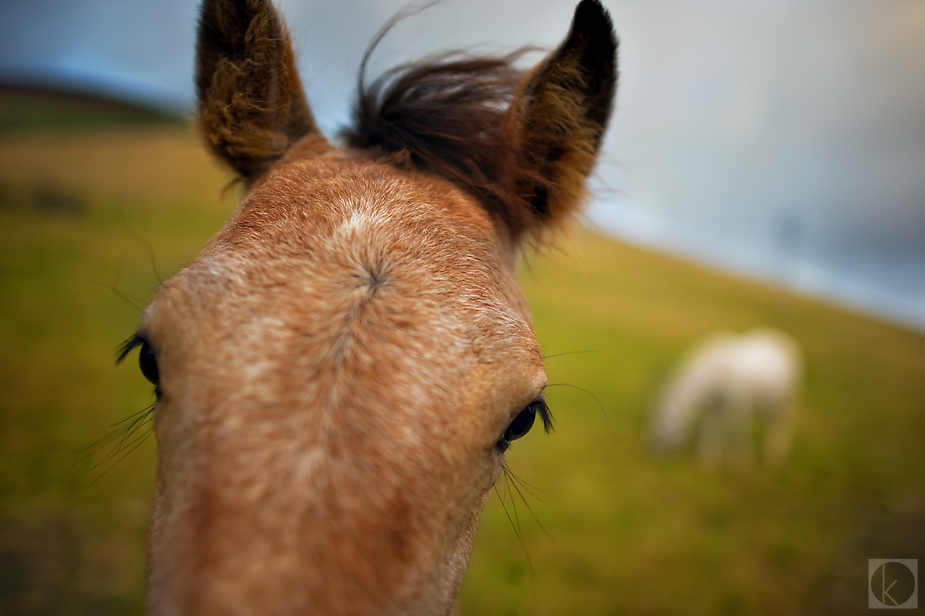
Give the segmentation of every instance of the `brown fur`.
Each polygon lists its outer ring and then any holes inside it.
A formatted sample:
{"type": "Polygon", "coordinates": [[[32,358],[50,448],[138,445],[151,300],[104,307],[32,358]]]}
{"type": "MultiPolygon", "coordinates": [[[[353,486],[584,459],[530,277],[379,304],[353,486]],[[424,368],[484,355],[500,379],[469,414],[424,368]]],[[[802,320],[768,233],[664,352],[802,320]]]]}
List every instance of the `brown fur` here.
{"type": "Polygon", "coordinates": [[[193,262],[160,288],[131,344],[152,351],[157,363],[155,425],[159,454],[150,536],[148,608],[152,614],[447,614],[460,586],[481,511],[501,468],[508,425],[535,403],[545,384],[540,350],[512,270],[518,239],[558,222],[576,209],[609,113],[609,97],[593,90],[612,92],[609,18],[594,0],[583,1],[565,45],[525,78],[515,74],[509,59],[465,61],[403,69],[372,94],[351,149],[336,150],[318,133],[299,89],[285,28],[268,2],[205,0],[199,42],[200,126],[209,146],[245,178],[249,188],[235,214],[193,262]],[[486,137],[449,124],[453,103],[486,137]],[[389,124],[416,107],[423,115],[409,123],[389,124]],[[486,150],[482,137],[504,148],[499,160],[486,150]],[[587,49],[605,49],[596,59],[587,49]]]}
{"type": "Polygon", "coordinates": [[[616,64],[617,45],[609,16],[589,2],[582,2],[577,9],[571,30],[562,45],[533,71],[514,100],[509,115],[507,130],[519,155],[520,167],[531,173],[516,173],[515,180],[518,193],[524,195],[539,219],[545,223],[562,223],[586,200],[585,180],[593,169],[612,110],[617,77],[616,64]],[[544,182],[535,182],[534,174],[544,178],[544,182]]]}
{"type": "Polygon", "coordinates": [[[364,149],[375,148],[386,152],[406,154],[394,160],[439,174],[475,195],[511,229],[513,235],[518,236],[534,223],[530,211],[508,177],[518,158],[505,126],[508,106],[524,74],[512,66],[520,53],[504,58],[462,58],[454,60],[449,56],[404,66],[388,72],[366,89],[361,87],[355,115],[355,127],[345,130],[343,134],[350,146],[364,149]]]}
{"type": "Polygon", "coordinates": [[[262,0],[204,0],[198,30],[196,85],[198,97],[198,125],[206,143],[217,156],[229,164],[248,182],[258,177],[296,141],[306,134],[318,131],[309,109],[296,68],[288,31],[271,4],[262,0]]]}
{"type": "Polygon", "coordinates": [[[515,241],[528,233],[536,233],[550,222],[563,223],[585,200],[585,178],[592,170],[612,109],[617,76],[615,67],[616,43],[609,17],[587,2],[578,9],[571,32],[561,47],[529,75],[514,68],[523,51],[499,58],[462,57],[455,60],[453,53],[391,70],[367,88],[361,73],[359,97],[355,112],[355,127],[343,131],[349,145],[360,148],[380,148],[388,152],[406,152],[413,165],[437,173],[476,196],[492,213],[504,222],[515,241]]]}

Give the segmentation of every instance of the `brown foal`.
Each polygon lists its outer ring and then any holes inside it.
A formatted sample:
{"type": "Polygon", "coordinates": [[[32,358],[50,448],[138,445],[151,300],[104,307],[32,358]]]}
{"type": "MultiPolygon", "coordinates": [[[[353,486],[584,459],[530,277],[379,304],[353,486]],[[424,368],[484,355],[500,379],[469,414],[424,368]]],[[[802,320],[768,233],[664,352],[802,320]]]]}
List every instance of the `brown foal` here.
{"type": "Polygon", "coordinates": [[[159,452],[150,536],[147,605],[151,614],[293,615],[298,614],[448,614],[462,581],[480,515],[511,441],[526,435],[538,415],[548,430],[551,418],[542,393],[547,380],[526,303],[512,275],[522,246],[536,243],[579,211],[612,108],[616,81],[616,41],[609,16],[597,0],[582,0],[565,41],[529,72],[515,69],[516,55],[499,58],[448,56],[400,67],[361,89],[353,127],[344,132],[338,148],[318,131],[302,89],[285,24],[267,0],[204,0],[199,25],[197,76],[199,130],[210,150],[239,174],[246,192],[232,217],[192,263],[161,286],[122,354],[139,347],[142,372],[155,386],[154,426],[159,452]]]}

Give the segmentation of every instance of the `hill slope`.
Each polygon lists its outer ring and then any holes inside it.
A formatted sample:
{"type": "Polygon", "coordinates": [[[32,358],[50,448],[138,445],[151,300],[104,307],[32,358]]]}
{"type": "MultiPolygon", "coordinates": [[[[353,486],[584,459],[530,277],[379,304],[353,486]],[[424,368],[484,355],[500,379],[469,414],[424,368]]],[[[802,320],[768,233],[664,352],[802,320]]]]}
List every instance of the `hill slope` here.
{"type": "Polygon", "coordinates": [[[44,130],[49,131],[79,128],[126,127],[165,124],[178,124],[183,120],[175,114],[136,104],[90,93],[36,86],[0,82],[0,133],[44,130]]]}

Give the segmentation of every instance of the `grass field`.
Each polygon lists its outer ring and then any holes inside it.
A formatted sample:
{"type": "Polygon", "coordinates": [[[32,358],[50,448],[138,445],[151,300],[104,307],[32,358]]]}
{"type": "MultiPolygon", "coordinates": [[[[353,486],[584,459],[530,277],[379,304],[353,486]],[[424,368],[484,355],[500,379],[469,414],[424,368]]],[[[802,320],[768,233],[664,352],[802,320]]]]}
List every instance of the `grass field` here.
{"type": "MultiPolygon", "coordinates": [[[[548,438],[536,430],[508,453],[509,468],[532,487],[524,503],[499,485],[484,516],[456,614],[866,614],[867,558],[925,558],[925,337],[840,310],[627,245],[587,231],[577,231],[561,251],[530,259],[521,275],[548,362],[549,400],[557,419],[556,432],[548,438]],[[808,369],[793,453],[783,468],[742,473],[704,469],[685,459],[658,459],[647,449],[647,406],[654,390],[686,343],[714,328],[741,329],[764,323],[790,330],[804,348],[808,369]]],[[[134,366],[113,367],[115,347],[134,329],[138,313],[158,283],[192,258],[233,207],[233,196],[219,197],[228,178],[206,158],[188,131],[171,124],[130,128],[0,133],[0,614],[134,614],[142,611],[145,538],[155,453],[152,439],[113,466],[105,448],[86,449],[116,424],[151,403],[150,389],[134,366]]]]}

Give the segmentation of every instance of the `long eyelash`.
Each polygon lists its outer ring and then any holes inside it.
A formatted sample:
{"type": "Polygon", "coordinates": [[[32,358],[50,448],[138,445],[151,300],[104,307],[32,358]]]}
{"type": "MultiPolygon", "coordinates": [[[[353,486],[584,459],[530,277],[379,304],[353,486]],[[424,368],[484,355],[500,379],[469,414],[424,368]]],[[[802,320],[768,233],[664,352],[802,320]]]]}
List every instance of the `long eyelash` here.
{"type": "Polygon", "coordinates": [[[544,397],[541,395],[535,402],[540,404],[537,412],[543,422],[544,429],[547,434],[554,431],[554,426],[553,424],[554,420],[553,415],[544,397]]]}
{"type": "Polygon", "coordinates": [[[145,340],[136,332],[118,347],[116,363],[118,366],[132,350],[145,344],[145,340]]]}
{"type": "MultiPolygon", "coordinates": [[[[132,350],[149,343],[147,341],[140,333],[136,332],[121,345],[118,349],[116,363],[118,366],[132,350]]],[[[155,384],[154,391],[156,397],[160,400],[161,394],[161,390],[159,384],[155,384]]]]}

